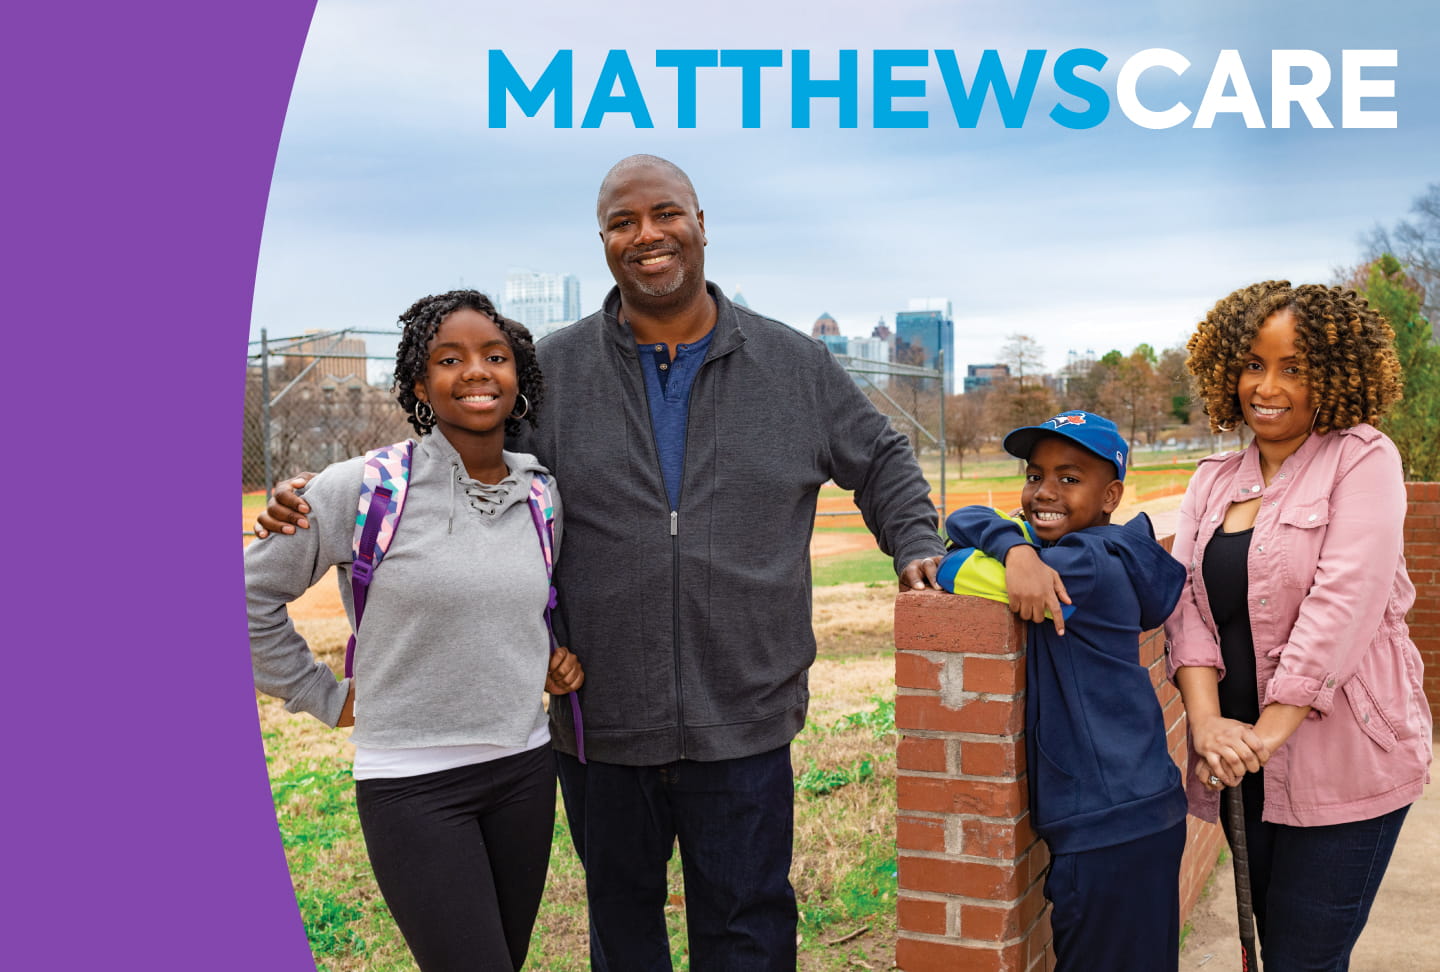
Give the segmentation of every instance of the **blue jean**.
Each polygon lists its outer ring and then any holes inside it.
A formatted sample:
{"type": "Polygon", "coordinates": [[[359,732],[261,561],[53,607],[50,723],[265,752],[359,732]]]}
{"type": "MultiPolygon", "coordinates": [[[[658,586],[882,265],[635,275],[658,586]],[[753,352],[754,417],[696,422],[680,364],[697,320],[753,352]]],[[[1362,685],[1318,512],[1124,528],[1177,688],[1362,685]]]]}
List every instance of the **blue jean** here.
{"type": "Polygon", "coordinates": [[[793,837],[793,779],[788,745],[764,754],[713,762],[680,761],[658,766],[639,767],[579,761],[557,752],[561,789],[575,847],[585,868],[591,927],[591,963],[596,972],[646,972],[672,969],[664,911],[667,900],[667,864],[678,839],[683,871],[691,969],[695,971],[794,970],[796,962],[797,903],[788,879],[793,837]]]}
{"type": "MultiPolygon", "coordinates": [[[[1325,826],[1299,827],[1263,822],[1261,800],[1255,799],[1257,786],[1246,789],[1246,832],[1251,886],[1262,967],[1268,972],[1339,972],[1349,969],[1350,955],[1363,929],[1409,806],[1371,819],[1325,826]]],[[[1230,828],[1222,815],[1228,838],[1230,828]]]]}
{"type": "Polygon", "coordinates": [[[1089,970],[1139,970],[1161,972],[1178,968],[1179,931],[1179,873],[1186,841],[1186,823],[1182,821],[1161,832],[1116,845],[1070,853],[1053,853],[1043,892],[1052,903],[1051,921],[1057,972],[1085,972],[1089,970]]]}

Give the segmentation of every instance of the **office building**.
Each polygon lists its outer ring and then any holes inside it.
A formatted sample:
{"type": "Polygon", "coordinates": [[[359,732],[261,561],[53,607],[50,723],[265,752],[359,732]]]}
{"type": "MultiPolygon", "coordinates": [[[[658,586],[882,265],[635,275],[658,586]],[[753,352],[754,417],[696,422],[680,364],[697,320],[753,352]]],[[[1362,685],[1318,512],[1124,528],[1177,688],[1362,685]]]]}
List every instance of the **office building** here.
{"type": "Polygon", "coordinates": [[[895,314],[895,361],[903,363],[914,364],[933,369],[940,368],[941,351],[944,358],[944,392],[947,396],[954,393],[954,365],[953,361],[954,331],[953,314],[950,300],[943,298],[917,298],[909,300],[909,309],[895,314]]]}
{"type": "Polygon", "coordinates": [[[963,384],[964,392],[968,394],[975,391],[982,391],[992,384],[995,380],[1010,377],[1010,370],[1007,365],[994,363],[968,365],[963,384]]]}
{"type": "Polygon", "coordinates": [[[546,273],[520,269],[510,270],[506,277],[503,304],[503,314],[525,325],[536,339],[575,321],[581,317],[580,288],[578,277],[568,274],[546,273]]]}

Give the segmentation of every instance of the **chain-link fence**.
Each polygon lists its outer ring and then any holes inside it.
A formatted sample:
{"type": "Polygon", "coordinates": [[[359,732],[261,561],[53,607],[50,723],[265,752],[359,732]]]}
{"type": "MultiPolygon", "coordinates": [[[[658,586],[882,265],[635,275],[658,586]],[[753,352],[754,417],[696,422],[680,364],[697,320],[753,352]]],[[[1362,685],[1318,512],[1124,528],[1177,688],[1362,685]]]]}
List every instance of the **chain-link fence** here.
{"type": "Polygon", "coordinates": [[[333,462],[406,437],[412,430],[388,386],[398,333],[351,328],[270,341],[263,330],[261,339],[251,344],[247,358],[242,455],[242,491],[268,490],[278,477],[304,470],[318,471],[333,462]]]}
{"type": "MultiPolygon", "coordinates": [[[[242,457],[242,492],[268,492],[277,479],[304,470],[317,471],[334,462],[404,438],[414,433],[389,388],[398,332],[351,328],[272,340],[262,330],[260,339],[251,343],[247,358],[242,457]]],[[[909,435],[917,451],[937,451],[940,456],[940,508],[944,509],[945,422],[941,370],[837,355],[839,361],[898,430],[909,435]]],[[[853,509],[847,513],[821,512],[821,516],[854,516],[853,509]]]]}
{"type": "MultiPolygon", "coordinates": [[[[945,358],[941,349],[935,369],[895,362],[883,362],[836,354],[837,359],[880,411],[888,417],[895,428],[909,437],[917,456],[929,453],[938,456],[939,467],[937,508],[942,519],[946,511],[946,399],[943,382],[945,358]]],[[[818,516],[852,516],[854,512],[822,512],[818,516]]]]}

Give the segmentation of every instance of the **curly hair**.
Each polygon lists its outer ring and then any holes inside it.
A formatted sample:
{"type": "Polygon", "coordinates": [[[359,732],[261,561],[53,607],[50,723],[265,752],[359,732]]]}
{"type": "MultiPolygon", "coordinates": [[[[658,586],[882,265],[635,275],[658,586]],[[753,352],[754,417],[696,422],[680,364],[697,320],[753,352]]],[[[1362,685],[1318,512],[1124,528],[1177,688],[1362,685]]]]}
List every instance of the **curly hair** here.
{"type": "Polygon", "coordinates": [[[1217,302],[1187,342],[1188,357],[1186,363],[1212,431],[1231,430],[1243,421],[1237,392],[1240,375],[1257,331],[1272,314],[1288,309],[1296,326],[1296,351],[1301,374],[1318,409],[1312,431],[1319,434],[1364,423],[1376,424],[1402,396],[1403,375],[1393,347],[1394,333],[1389,323],[1352,289],[1309,284],[1292,287],[1288,281],[1265,281],[1239,289],[1217,302]]]}
{"type": "MultiPolygon", "coordinates": [[[[501,315],[487,296],[475,290],[456,290],[419,299],[399,317],[399,324],[403,330],[397,350],[392,390],[413,427],[422,435],[429,431],[416,419],[414,385],[427,374],[428,346],[444,319],[457,309],[470,308],[492,319],[507,339],[515,358],[519,393],[524,395],[530,406],[522,419],[534,427],[538,427],[537,414],[544,397],[544,381],[535,353],[532,336],[525,326],[501,315]]],[[[505,420],[505,431],[510,438],[519,435],[522,420],[512,415],[505,420]]]]}

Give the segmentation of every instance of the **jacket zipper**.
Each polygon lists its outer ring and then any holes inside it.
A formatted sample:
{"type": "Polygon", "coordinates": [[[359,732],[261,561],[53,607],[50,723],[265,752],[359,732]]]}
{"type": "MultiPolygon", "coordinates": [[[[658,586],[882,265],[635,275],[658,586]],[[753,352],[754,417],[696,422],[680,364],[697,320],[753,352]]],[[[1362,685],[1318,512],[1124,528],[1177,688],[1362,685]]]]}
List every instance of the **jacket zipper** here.
{"type": "MultiPolygon", "coordinates": [[[[669,514],[669,532],[672,543],[672,651],[676,692],[677,734],[679,758],[686,759],[682,661],[681,655],[680,582],[680,550],[678,528],[678,509],[670,509],[669,514]]],[[[704,369],[715,359],[707,354],[706,359],[701,362],[687,392],[687,410],[682,459],[680,493],[683,497],[688,454],[690,411],[694,397],[694,391],[704,369]]],[[[653,418],[649,423],[658,468],[659,464],[659,445],[654,433],[653,418]]],[[[647,397],[646,415],[649,419],[648,398],[648,388],[644,383],[642,370],[642,389],[647,397]]],[[[665,486],[663,469],[659,469],[661,490],[665,492],[665,486]]]]}
{"type": "MultiPolygon", "coordinates": [[[[674,661],[679,758],[686,759],[682,669],[681,664],[679,589],[680,585],[678,518],[678,509],[670,509],[669,514],[669,531],[672,542],[672,653],[674,661]]],[[[698,368],[687,392],[687,411],[681,474],[680,492],[683,496],[688,455],[690,410],[694,397],[694,391],[704,369],[721,355],[711,355],[707,350],[707,355],[698,368]]],[[[646,401],[645,415],[651,434],[662,491],[668,504],[668,494],[665,489],[664,472],[660,467],[659,444],[655,436],[653,420],[650,415],[648,401],[648,386],[644,378],[643,366],[637,361],[641,368],[641,389],[646,401]]],[[[716,329],[719,323],[717,312],[716,329]]],[[[714,350],[713,339],[710,350],[714,350]]]]}
{"type": "MultiPolygon", "coordinates": [[[[669,530],[672,544],[672,650],[675,674],[677,714],[677,730],[680,758],[685,758],[685,729],[682,676],[681,668],[679,590],[680,585],[678,519],[678,510],[671,510],[669,530]]],[[[688,412],[687,414],[687,438],[688,436],[688,412]]]]}

